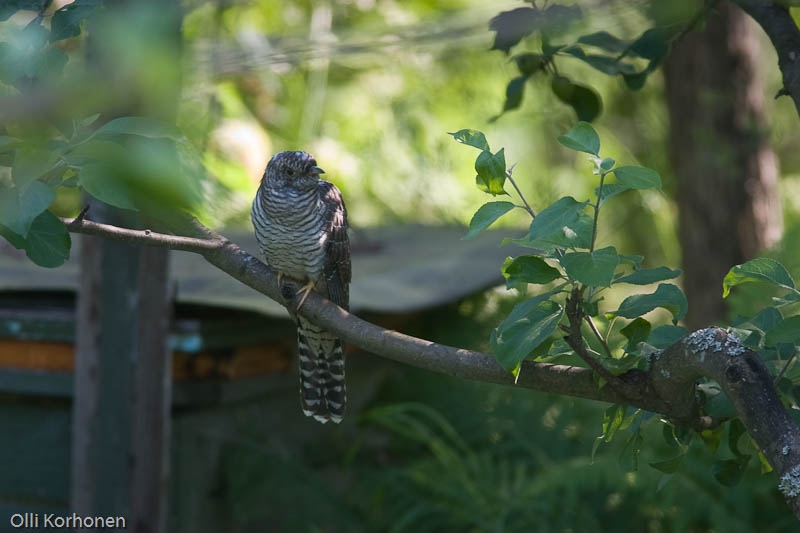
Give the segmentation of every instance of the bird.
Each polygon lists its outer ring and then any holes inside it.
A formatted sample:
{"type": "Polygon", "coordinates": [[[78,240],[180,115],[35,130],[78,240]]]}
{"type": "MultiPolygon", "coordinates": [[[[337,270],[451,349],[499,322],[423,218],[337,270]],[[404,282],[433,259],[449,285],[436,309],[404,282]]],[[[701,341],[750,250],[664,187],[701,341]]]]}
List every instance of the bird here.
{"type": "Polygon", "coordinates": [[[303,285],[294,297],[301,296],[299,304],[290,313],[296,324],[299,357],[300,401],[303,413],[324,424],[328,422],[341,423],[346,403],[345,370],[342,340],[332,333],[316,326],[297,314],[311,291],[315,291],[345,309],[349,309],[349,287],[351,280],[351,259],[346,208],[341,193],[335,185],[319,178],[324,172],[310,154],[302,151],[284,151],[276,154],[268,162],[252,205],[251,217],[260,251],[268,265],[277,272],[278,286],[284,296],[283,278],[290,278],[303,285]]]}

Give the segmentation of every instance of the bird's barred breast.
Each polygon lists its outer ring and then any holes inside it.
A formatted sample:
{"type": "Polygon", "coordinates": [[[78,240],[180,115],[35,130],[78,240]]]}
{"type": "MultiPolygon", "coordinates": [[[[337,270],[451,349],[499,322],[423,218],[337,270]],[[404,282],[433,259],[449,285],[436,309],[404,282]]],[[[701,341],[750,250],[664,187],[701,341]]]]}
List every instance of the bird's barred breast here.
{"type": "Polygon", "coordinates": [[[327,235],[322,226],[322,219],[318,216],[319,204],[318,199],[310,195],[306,197],[293,195],[289,196],[262,193],[264,189],[260,189],[253,204],[252,217],[261,251],[270,267],[300,281],[310,279],[315,281],[321,279],[325,257],[325,243],[327,235]]]}

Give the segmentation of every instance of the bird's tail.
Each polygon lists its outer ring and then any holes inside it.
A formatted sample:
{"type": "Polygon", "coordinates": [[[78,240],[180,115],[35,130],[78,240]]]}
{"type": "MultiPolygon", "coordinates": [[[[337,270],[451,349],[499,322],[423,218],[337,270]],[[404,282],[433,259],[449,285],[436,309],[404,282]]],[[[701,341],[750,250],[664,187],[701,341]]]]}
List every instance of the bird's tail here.
{"type": "Polygon", "coordinates": [[[305,416],[310,416],[322,423],[330,421],[337,423],[341,422],[346,405],[345,369],[342,342],[330,333],[315,326],[298,316],[298,338],[300,373],[300,389],[301,407],[305,416]]]}

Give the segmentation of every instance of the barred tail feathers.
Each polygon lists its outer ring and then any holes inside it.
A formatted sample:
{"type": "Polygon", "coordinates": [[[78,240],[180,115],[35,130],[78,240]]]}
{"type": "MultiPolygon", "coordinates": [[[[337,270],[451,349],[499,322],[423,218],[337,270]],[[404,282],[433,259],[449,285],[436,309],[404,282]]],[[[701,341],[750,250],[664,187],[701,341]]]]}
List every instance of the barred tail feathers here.
{"type": "Polygon", "coordinates": [[[333,336],[328,332],[318,328],[302,318],[298,317],[298,338],[300,373],[300,396],[303,413],[322,423],[330,421],[337,423],[341,422],[345,410],[346,398],[344,360],[341,340],[333,336]]]}

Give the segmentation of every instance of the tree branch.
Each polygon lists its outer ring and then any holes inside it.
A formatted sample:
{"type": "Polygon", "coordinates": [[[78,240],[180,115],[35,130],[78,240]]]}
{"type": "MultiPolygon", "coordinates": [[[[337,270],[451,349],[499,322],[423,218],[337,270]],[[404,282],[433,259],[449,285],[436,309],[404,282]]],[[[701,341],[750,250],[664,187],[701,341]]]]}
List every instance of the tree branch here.
{"type": "Polygon", "coordinates": [[[761,26],[770,39],[778,55],[778,62],[783,78],[783,87],[776,96],[788,95],[793,99],[798,114],[800,114],[800,30],[790,14],[788,6],[779,3],[766,0],[734,0],[738,5],[761,26]]]}
{"type": "MultiPolygon", "coordinates": [[[[696,391],[697,379],[708,377],[718,382],[737,410],[743,423],[780,478],[779,487],[796,516],[800,519],[800,430],[788,415],[775,391],[770,375],[757,354],[746,348],[722,329],[710,328],[693,333],[652,357],[649,371],[633,370],[612,378],[616,386],[598,388],[591,369],[523,361],[517,380],[502,368],[490,354],[447,346],[382,328],[358,318],[312,291],[299,312],[302,316],[364,350],[403,363],[452,376],[613,403],[622,403],[661,414],[677,423],[699,431],[716,426],[717,422],[702,414],[696,391]]],[[[161,218],[170,230],[189,237],[119,228],[78,218],[64,221],[72,232],[198,253],[214,266],[257,291],[284,305],[275,273],[265,264],[225,238],[213,232],[191,217],[183,215],[169,215],[161,218]]],[[[293,291],[300,288],[290,280],[283,280],[293,291]]]]}

